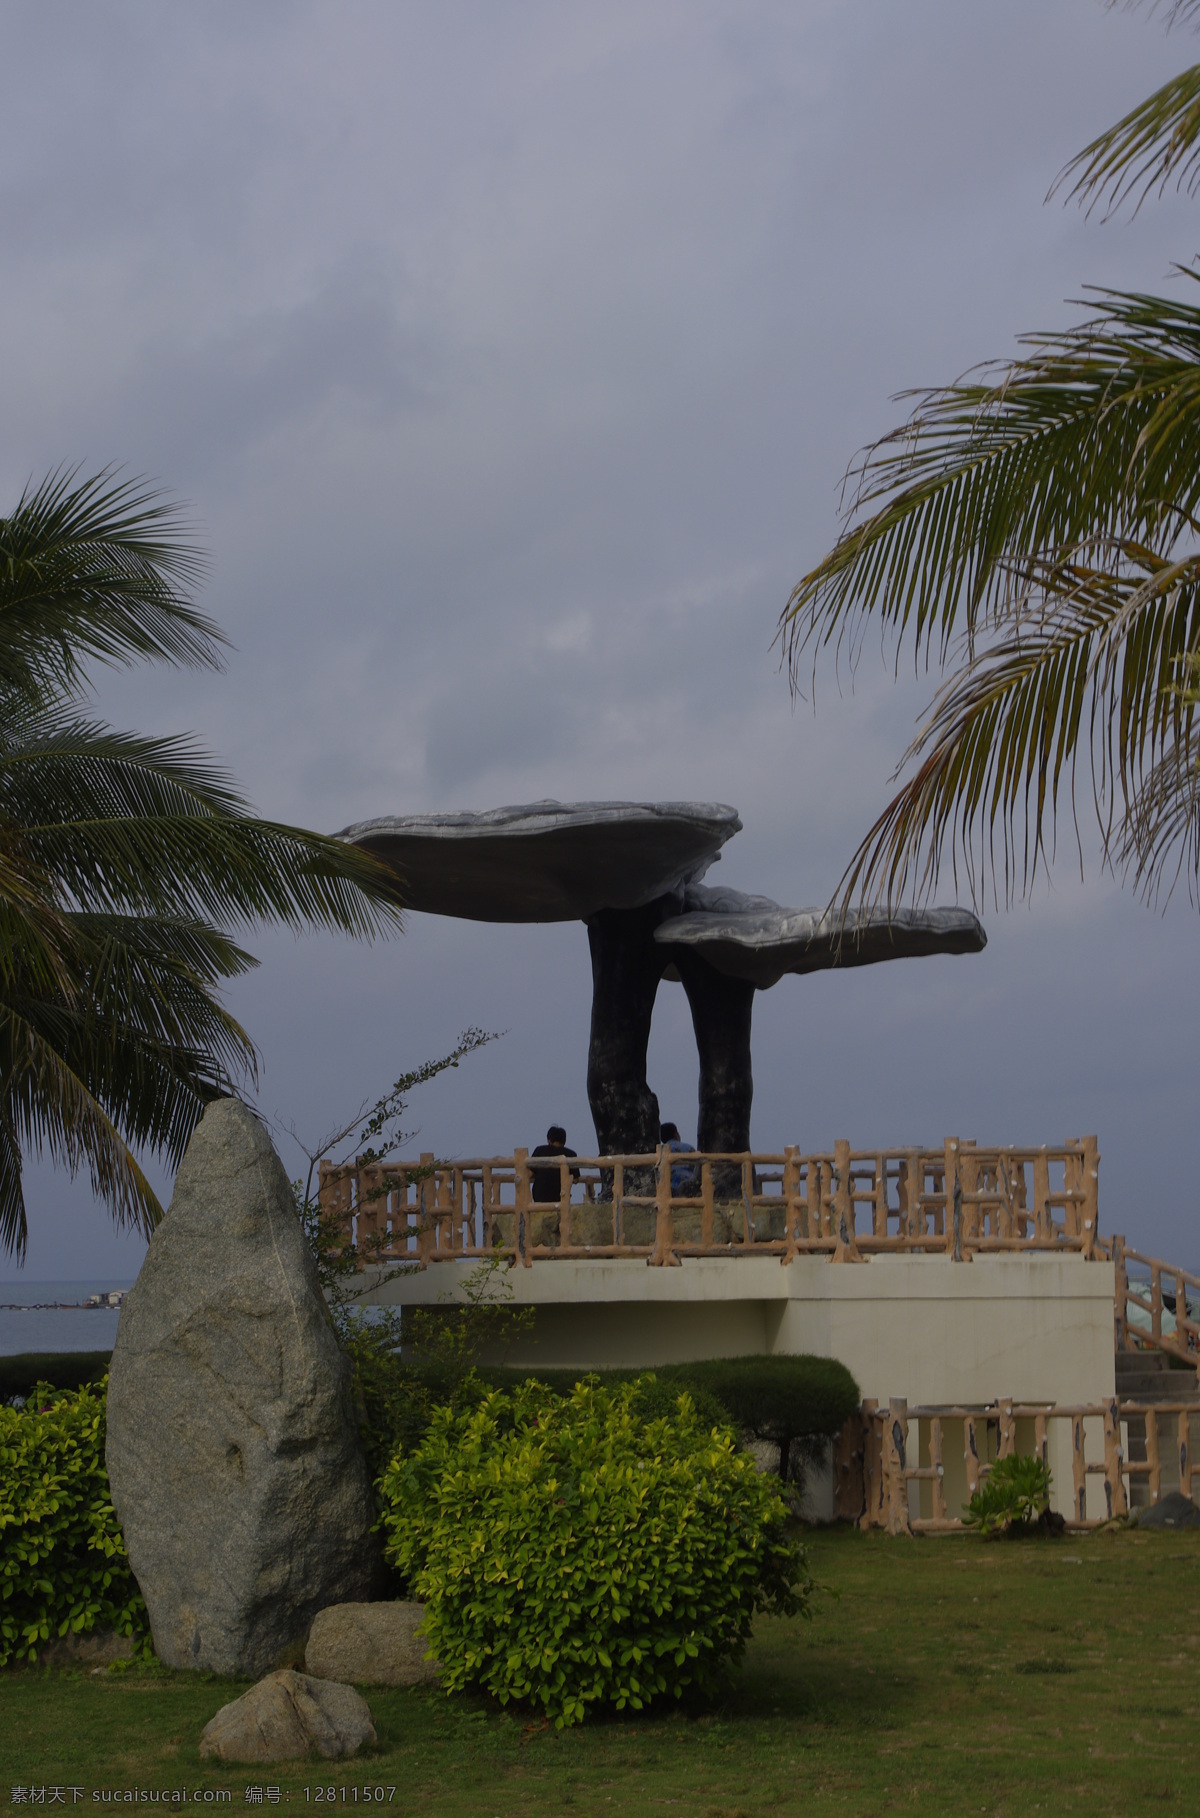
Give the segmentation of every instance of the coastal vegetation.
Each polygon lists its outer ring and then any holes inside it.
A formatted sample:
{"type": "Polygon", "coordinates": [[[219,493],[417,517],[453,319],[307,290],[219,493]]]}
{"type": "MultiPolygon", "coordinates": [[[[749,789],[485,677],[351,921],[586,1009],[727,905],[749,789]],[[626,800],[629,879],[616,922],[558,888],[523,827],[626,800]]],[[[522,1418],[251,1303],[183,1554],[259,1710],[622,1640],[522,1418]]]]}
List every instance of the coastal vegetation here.
{"type": "Polygon", "coordinates": [[[218,669],[227,640],[191,597],[204,567],[178,508],[137,482],[61,470],[26,491],[0,525],[0,1252],[22,1258],[28,1234],[21,1174],[26,1157],[45,1154],[73,1174],[83,1172],[116,1221],[149,1233],[162,1213],[138,1158],[148,1151],[176,1166],[207,1102],[255,1077],[255,1046],[221,1002],[221,987],[257,963],[234,935],[265,921],[368,938],[399,926],[395,878],[357,849],[297,827],[257,818],[227,774],[186,735],[153,738],[114,730],[85,711],[92,670],[141,660],[218,669]]]}
{"type": "MultiPolygon", "coordinates": [[[[1181,877],[1200,894],[1200,307],[1191,258],[1175,268],[1173,295],[1091,290],[1082,320],[1064,331],[1026,335],[1018,358],[985,364],[950,385],[913,392],[910,417],[855,459],[846,477],[845,527],[834,548],[798,582],[781,620],[781,634],[795,687],[830,649],[855,663],[865,633],[877,626],[900,654],[943,667],[945,677],[896,774],[907,776],[859,845],[838,888],[843,901],[925,895],[945,865],[977,895],[989,880],[1006,897],[1023,890],[1052,858],[1059,812],[1075,825],[1089,794],[1103,858],[1151,898],[1181,877]]],[[[1186,68],[1083,150],[1059,179],[1086,207],[1137,205],[1174,182],[1192,194],[1200,181],[1200,70],[1186,68]]],[[[1165,9],[1172,23],[1198,24],[1199,0],[1180,0],[1165,9]]]]}

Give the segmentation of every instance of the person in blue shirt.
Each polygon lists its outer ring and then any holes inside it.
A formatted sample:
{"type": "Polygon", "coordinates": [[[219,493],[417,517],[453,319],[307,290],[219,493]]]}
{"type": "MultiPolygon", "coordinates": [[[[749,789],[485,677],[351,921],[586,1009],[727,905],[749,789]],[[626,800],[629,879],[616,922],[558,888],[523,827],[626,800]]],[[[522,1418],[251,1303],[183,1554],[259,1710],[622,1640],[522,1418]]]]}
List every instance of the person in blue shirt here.
{"type": "MultiPolygon", "coordinates": [[[[671,1168],[671,1194],[687,1197],[698,1193],[700,1174],[696,1166],[671,1168]]],[[[671,1121],[660,1124],[660,1142],[666,1144],[672,1153],[695,1154],[694,1147],[682,1141],[677,1125],[671,1121]]]]}

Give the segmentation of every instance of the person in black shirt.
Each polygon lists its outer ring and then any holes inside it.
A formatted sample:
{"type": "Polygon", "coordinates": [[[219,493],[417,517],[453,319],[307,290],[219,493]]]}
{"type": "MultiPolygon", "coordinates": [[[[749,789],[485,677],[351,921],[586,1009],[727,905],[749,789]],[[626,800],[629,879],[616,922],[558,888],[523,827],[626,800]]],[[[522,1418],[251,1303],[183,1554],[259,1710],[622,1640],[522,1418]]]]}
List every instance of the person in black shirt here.
{"type": "MultiPolygon", "coordinates": [[[[560,1200],[561,1171],[559,1167],[537,1166],[532,1157],[574,1157],[577,1152],[566,1146],[566,1130],[561,1126],[553,1125],[547,1131],[546,1142],[533,1149],[530,1163],[532,1179],[531,1194],[534,1203],[556,1203],[560,1200]]],[[[579,1170],[573,1167],[570,1171],[572,1179],[579,1179],[579,1170]]]]}

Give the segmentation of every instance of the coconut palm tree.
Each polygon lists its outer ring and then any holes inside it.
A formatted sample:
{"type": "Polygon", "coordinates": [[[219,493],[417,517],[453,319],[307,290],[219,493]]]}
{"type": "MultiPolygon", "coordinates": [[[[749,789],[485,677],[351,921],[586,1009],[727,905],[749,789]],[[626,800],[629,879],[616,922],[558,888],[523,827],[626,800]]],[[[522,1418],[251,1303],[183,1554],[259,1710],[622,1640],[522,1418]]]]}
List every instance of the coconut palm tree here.
{"type": "MultiPolygon", "coordinates": [[[[1061,333],[1025,336],[1017,358],[975,370],[953,385],[916,393],[909,420],[860,455],[847,474],[845,527],[832,551],[797,584],[780,622],[794,687],[806,660],[831,649],[853,656],[869,621],[945,670],[945,678],[895,775],[900,785],[851,859],[838,894],[891,898],[928,891],[945,861],[977,891],[989,875],[1007,896],[1025,887],[1052,853],[1056,816],[1068,803],[1074,815],[1080,768],[1088,778],[1105,857],[1151,895],[1185,873],[1194,892],[1200,877],[1200,298],[1195,270],[1181,267],[1172,297],[1096,290],[1081,321],[1061,333]]],[[[1200,64],[1185,70],[1085,149],[1060,178],[1085,205],[1134,203],[1175,181],[1191,193],[1200,181],[1200,64]]],[[[1180,0],[1168,10],[1173,23],[1200,17],[1200,0],[1180,0]]]]}
{"type": "Polygon", "coordinates": [[[0,1249],[21,1257],[27,1234],[21,1167],[30,1154],[46,1153],[75,1172],[83,1168],[118,1222],[149,1232],[161,1213],[136,1157],[146,1149],[177,1163],[206,1102],[254,1076],[252,1041],[219,1002],[219,987],[256,963],[233,938],[234,931],[265,919],[366,937],[399,924],[394,880],[359,851],[301,829],[256,819],[226,775],[187,738],[151,739],[114,731],[84,714],[81,701],[89,663],[121,664],[140,658],[215,666],[224,640],[189,597],[202,565],[175,507],[141,485],[60,471],[24,493],[12,515],[0,521],[0,1249]]]}

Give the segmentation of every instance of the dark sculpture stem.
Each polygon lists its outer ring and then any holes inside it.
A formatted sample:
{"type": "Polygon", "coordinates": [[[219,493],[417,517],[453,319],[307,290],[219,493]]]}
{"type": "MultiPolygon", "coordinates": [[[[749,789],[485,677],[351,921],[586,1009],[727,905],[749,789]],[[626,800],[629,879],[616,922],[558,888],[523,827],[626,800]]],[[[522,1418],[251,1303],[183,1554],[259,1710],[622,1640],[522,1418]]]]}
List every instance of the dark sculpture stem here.
{"type": "Polygon", "coordinates": [[[661,976],[669,961],[664,949],[653,942],[654,928],[679,910],[676,897],[665,897],[637,910],[605,909],[587,921],[593,976],[593,993],[587,1086],[600,1154],[649,1153],[659,1146],[659,1104],[646,1079],[646,1060],[654,1004],[661,976]]]}
{"type": "MultiPolygon", "coordinates": [[[[700,1060],[697,1148],[706,1153],[743,1153],[749,1150],[752,1097],[751,1032],[754,985],[719,973],[690,948],[657,945],[653,934],[661,922],[680,912],[678,898],[668,895],[636,910],[605,909],[587,921],[594,981],[587,1086],[600,1154],[652,1153],[659,1141],[660,1105],[646,1078],[647,1052],[657,988],[665,971],[672,966],[684,985],[690,1007],[700,1060]]],[[[734,1169],[725,1169],[717,1191],[739,1191],[734,1169]]],[[[652,1191],[651,1184],[629,1182],[630,1192],[652,1191]]]]}
{"type": "Polygon", "coordinates": [[[703,1153],[744,1153],[750,1149],[750,1126],[753,1091],[751,1032],[755,985],[720,973],[695,953],[681,947],[666,949],[681,978],[689,1002],[700,1062],[697,1147],[703,1153]]]}

